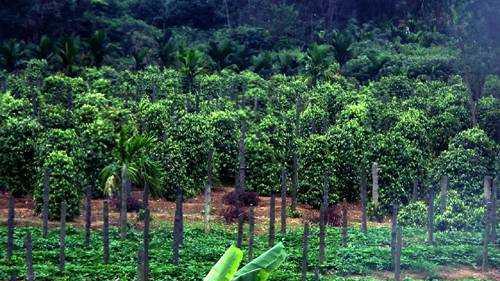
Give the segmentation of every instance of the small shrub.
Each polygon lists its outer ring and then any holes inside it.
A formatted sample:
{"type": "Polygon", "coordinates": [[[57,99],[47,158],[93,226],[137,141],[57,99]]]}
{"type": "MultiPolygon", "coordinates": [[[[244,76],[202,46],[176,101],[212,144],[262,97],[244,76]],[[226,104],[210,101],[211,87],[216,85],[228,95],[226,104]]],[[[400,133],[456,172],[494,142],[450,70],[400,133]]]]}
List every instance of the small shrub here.
{"type": "Polygon", "coordinates": [[[376,206],[371,202],[370,201],[367,205],[367,215],[369,220],[373,221],[382,222],[386,213],[387,213],[387,210],[383,210],[385,209],[380,205],[376,206]]]}
{"type": "Polygon", "coordinates": [[[224,204],[233,206],[237,206],[237,205],[239,201],[240,206],[243,206],[248,207],[252,205],[256,207],[259,203],[259,197],[257,192],[243,191],[239,191],[235,190],[228,193],[226,194],[223,199],[224,204]]]}
{"type": "MultiPolygon", "coordinates": [[[[127,200],[127,212],[139,212],[142,208],[143,210],[143,205],[141,201],[140,202],[137,198],[130,196],[127,200]]],[[[121,202],[119,197],[113,197],[112,200],[112,207],[113,205],[115,209],[119,211],[121,207],[121,202]]]]}
{"type": "MultiPolygon", "coordinates": [[[[239,212],[238,211],[238,207],[230,205],[232,206],[226,206],[222,212],[221,214],[224,219],[226,223],[233,223],[238,221],[239,212]]],[[[248,209],[246,208],[240,208],[240,211],[242,215],[245,222],[248,221],[248,209]]]]}

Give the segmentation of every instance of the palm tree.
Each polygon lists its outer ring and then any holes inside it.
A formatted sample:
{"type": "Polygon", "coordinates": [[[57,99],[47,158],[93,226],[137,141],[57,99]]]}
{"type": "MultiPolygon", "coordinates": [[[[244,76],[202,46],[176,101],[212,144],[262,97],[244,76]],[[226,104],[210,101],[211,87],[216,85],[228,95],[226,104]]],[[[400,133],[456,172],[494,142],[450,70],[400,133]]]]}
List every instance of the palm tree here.
{"type": "Polygon", "coordinates": [[[108,44],[107,43],[107,36],[105,32],[101,30],[97,30],[93,34],[88,41],[89,50],[93,65],[98,67],[101,66],[107,51],[108,44]]]}
{"type": "Polygon", "coordinates": [[[143,47],[134,51],[132,54],[132,56],[134,60],[135,66],[135,70],[140,70],[144,68],[146,64],[146,59],[149,53],[149,49],[143,47]]]}
{"type": "Polygon", "coordinates": [[[64,71],[68,76],[74,73],[79,58],[81,45],[80,40],[78,37],[69,36],[62,39],[59,43],[58,50],[56,56],[59,62],[62,66],[64,71]]]}
{"type": "Polygon", "coordinates": [[[177,65],[178,51],[177,52],[178,47],[176,43],[171,39],[170,40],[159,42],[159,57],[161,61],[162,66],[165,67],[173,66],[177,65]]]}
{"type": "Polygon", "coordinates": [[[50,59],[53,55],[54,51],[54,43],[48,36],[44,35],[40,38],[40,40],[39,44],[35,47],[35,51],[36,55],[39,59],[43,59],[50,60],[50,59]]]}
{"type": "Polygon", "coordinates": [[[349,49],[352,44],[354,40],[353,36],[346,31],[341,32],[337,31],[334,31],[332,35],[332,45],[334,46],[335,52],[335,57],[338,63],[342,66],[347,62],[350,57],[350,51],[349,49]]]}
{"type": "Polygon", "coordinates": [[[14,39],[10,39],[3,43],[0,47],[0,59],[3,65],[7,71],[11,72],[16,70],[21,63],[22,58],[25,54],[25,51],[21,43],[14,39]]]}
{"type": "Polygon", "coordinates": [[[184,48],[179,52],[180,71],[184,75],[188,92],[192,90],[192,85],[195,77],[203,71],[205,67],[205,62],[204,53],[198,49],[192,48],[184,48]]]}
{"type": "Polygon", "coordinates": [[[120,132],[114,152],[114,162],[106,166],[101,172],[101,179],[105,184],[105,193],[109,195],[121,187],[120,198],[121,196],[120,217],[120,234],[123,239],[126,235],[127,217],[127,201],[131,194],[131,184],[148,184],[151,188],[152,192],[157,194],[158,188],[160,186],[161,170],[161,166],[150,156],[156,141],[153,137],[133,134],[132,130],[130,126],[124,126],[120,132]]]}
{"type": "Polygon", "coordinates": [[[330,45],[324,44],[313,44],[308,50],[306,60],[307,60],[306,69],[307,73],[310,75],[312,84],[314,84],[322,77],[324,73],[327,69],[332,61],[330,56],[332,48],[330,45]]]}

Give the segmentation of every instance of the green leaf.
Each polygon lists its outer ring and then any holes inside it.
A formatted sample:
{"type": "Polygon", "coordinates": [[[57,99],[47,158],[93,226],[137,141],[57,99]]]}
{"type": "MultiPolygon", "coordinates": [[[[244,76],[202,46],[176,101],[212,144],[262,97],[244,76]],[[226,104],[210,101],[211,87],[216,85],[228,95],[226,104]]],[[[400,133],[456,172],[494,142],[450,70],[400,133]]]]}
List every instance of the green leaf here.
{"type": "Polygon", "coordinates": [[[243,257],[243,252],[238,248],[233,245],[227,249],[225,253],[213,267],[206,277],[202,280],[207,281],[231,281],[236,272],[243,257]]]}
{"type": "Polygon", "coordinates": [[[267,280],[271,272],[277,268],[284,260],[286,256],[283,243],[280,242],[266,252],[261,255],[246,265],[237,272],[234,279],[231,281],[263,281],[267,280]]]}

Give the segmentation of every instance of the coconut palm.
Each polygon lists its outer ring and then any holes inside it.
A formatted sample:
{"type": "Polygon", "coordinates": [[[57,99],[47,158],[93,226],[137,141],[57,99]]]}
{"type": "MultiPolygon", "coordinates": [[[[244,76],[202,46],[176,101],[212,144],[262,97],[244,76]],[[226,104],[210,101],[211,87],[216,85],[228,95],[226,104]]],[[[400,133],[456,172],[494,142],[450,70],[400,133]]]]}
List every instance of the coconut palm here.
{"type": "Polygon", "coordinates": [[[140,185],[149,184],[153,193],[157,193],[161,177],[161,167],[151,156],[151,152],[155,145],[156,140],[152,137],[133,134],[132,129],[128,126],[124,126],[120,132],[116,146],[113,152],[115,161],[103,168],[101,175],[101,179],[105,184],[105,193],[109,195],[116,191],[121,187],[120,226],[121,231],[120,233],[122,238],[126,237],[127,215],[127,202],[131,192],[131,184],[134,183],[140,185]]]}

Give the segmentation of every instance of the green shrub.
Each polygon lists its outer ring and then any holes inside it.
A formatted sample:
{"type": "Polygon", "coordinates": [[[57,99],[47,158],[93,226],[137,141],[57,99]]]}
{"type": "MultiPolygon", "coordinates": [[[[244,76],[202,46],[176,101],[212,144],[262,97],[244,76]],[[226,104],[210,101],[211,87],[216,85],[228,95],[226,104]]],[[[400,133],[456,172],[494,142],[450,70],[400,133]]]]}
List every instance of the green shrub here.
{"type": "Polygon", "coordinates": [[[43,201],[44,175],[44,171],[48,169],[50,171],[49,186],[49,218],[53,220],[60,218],[60,206],[62,201],[65,200],[67,205],[67,219],[71,220],[80,214],[80,202],[83,192],[81,185],[82,178],[77,169],[75,159],[71,157],[64,151],[53,151],[48,154],[39,170],[37,174],[38,182],[34,192],[35,208],[36,212],[41,212],[43,201]]]}
{"type": "MultiPolygon", "coordinates": [[[[471,202],[466,199],[462,198],[458,192],[454,190],[449,190],[447,198],[447,205],[444,211],[438,208],[441,199],[440,195],[436,196],[434,202],[435,209],[434,226],[436,230],[443,231],[457,230],[470,231],[477,231],[481,229],[483,225],[484,214],[485,210],[484,206],[471,202]]],[[[425,227],[427,223],[427,203],[423,201],[417,201],[401,207],[398,217],[399,222],[402,226],[425,227]]]]}

